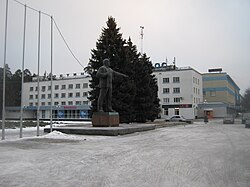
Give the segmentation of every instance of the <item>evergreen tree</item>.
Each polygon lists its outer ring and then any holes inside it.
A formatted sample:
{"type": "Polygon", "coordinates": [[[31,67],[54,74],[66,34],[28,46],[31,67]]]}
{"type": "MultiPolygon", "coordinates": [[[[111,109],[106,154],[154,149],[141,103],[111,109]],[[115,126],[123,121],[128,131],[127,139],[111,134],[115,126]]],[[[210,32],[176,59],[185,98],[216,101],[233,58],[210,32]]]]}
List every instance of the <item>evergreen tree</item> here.
{"type": "MultiPolygon", "coordinates": [[[[92,49],[91,58],[87,67],[85,68],[86,72],[90,74],[92,78],[90,85],[91,89],[89,98],[92,104],[92,112],[97,110],[97,101],[99,94],[99,88],[97,87],[98,83],[98,78],[96,77],[96,73],[99,67],[103,65],[102,63],[105,58],[109,58],[111,63],[110,66],[113,70],[120,72],[129,76],[131,76],[131,68],[130,61],[126,58],[127,50],[125,45],[126,41],[122,38],[122,34],[119,32],[121,28],[118,28],[114,18],[109,17],[107,23],[107,28],[103,28],[102,33],[96,44],[96,49],[92,49]]],[[[134,88],[131,79],[125,79],[121,77],[115,77],[113,84],[113,96],[112,103],[113,109],[120,113],[120,122],[129,122],[133,119],[132,114],[132,110],[131,110],[134,92],[135,88],[134,88]]]]}
{"type": "Polygon", "coordinates": [[[243,111],[248,112],[250,111],[250,88],[249,88],[246,90],[241,103],[242,103],[242,105],[243,111]]]}
{"type": "Polygon", "coordinates": [[[153,67],[152,64],[146,54],[143,54],[140,58],[138,63],[136,64],[135,65],[135,81],[137,90],[136,95],[134,102],[134,105],[136,113],[136,119],[134,119],[138,122],[147,122],[145,121],[150,120],[152,121],[157,118],[160,111],[159,106],[158,92],[158,88],[156,79],[154,75],[152,75],[153,71],[153,67]]]}
{"type": "MultiPolygon", "coordinates": [[[[13,75],[7,64],[6,64],[5,91],[5,105],[8,106],[20,106],[21,104],[21,86],[22,76],[22,72],[19,68],[13,75]]],[[[0,104],[0,119],[2,116],[2,107],[3,89],[3,73],[4,69],[2,68],[0,68],[0,99],[1,97],[0,104]]],[[[24,72],[24,81],[31,81],[32,78],[31,75],[30,71],[27,69],[25,69],[24,72]]]]}
{"type": "Polygon", "coordinates": [[[158,89],[155,77],[152,74],[153,67],[146,54],[141,57],[131,39],[129,38],[127,42],[122,38],[122,34],[119,32],[121,28],[118,28],[114,18],[109,17],[107,23],[107,28],[104,28],[101,35],[96,44],[96,49],[92,49],[91,58],[85,70],[93,78],[90,82],[90,86],[92,89],[90,92],[89,99],[92,104],[92,112],[97,111],[97,102],[99,94],[98,79],[96,76],[97,70],[103,65],[102,62],[104,58],[109,58],[111,62],[111,68],[116,71],[120,72],[129,76],[129,79],[125,79],[121,77],[115,77],[113,84],[113,94],[112,103],[113,109],[120,113],[120,122],[131,122],[135,121],[140,122],[145,122],[148,120],[153,120],[158,116],[159,110],[159,100],[157,94],[158,89]]]}

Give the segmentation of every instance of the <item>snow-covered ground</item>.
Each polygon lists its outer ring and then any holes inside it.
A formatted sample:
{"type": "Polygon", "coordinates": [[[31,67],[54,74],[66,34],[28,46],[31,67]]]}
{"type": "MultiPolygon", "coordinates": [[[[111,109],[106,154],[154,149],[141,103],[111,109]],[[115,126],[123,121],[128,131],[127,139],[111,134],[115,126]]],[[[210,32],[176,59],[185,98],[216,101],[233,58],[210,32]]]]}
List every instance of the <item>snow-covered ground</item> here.
{"type": "Polygon", "coordinates": [[[194,187],[250,187],[250,130],[243,127],[245,126],[240,124],[230,125],[222,125],[221,121],[213,121],[206,125],[202,122],[198,122],[191,125],[160,128],[155,130],[114,137],[69,135],[58,132],[53,132],[44,136],[0,141],[0,187],[17,186],[24,187],[28,186],[57,187],[85,186],[89,187],[110,186],[129,187],[133,186],[140,187],[183,187],[187,186],[194,187]]]}

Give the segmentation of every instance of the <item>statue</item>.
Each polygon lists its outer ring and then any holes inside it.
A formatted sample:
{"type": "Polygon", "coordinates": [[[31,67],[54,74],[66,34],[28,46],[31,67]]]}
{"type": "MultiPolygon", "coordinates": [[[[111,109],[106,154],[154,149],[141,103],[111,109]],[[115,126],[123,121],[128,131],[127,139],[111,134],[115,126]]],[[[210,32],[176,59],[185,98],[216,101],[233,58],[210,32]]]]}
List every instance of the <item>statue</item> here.
{"type": "Polygon", "coordinates": [[[112,85],[113,75],[128,77],[127,75],[117,72],[110,68],[110,60],[108,59],[104,59],[103,62],[103,66],[101,66],[98,70],[96,75],[99,79],[99,84],[98,86],[100,89],[98,101],[97,110],[99,112],[104,112],[104,107],[103,109],[104,100],[106,104],[105,110],[106,108],[107,112],[115,112],[112,108],[111,104],[112,102],[112,85]]]}

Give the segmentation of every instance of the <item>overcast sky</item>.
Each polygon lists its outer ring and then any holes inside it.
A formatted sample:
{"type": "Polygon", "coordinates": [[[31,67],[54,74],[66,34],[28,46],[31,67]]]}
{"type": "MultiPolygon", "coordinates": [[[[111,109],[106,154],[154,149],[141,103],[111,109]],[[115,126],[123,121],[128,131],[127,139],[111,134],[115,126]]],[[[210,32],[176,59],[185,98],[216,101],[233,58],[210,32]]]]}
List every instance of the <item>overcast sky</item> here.
{"type": "MultiPolygon", "coordinates": [[[[176,56],[176,65],[180,67],[190,66],[201,73],[207,72],[208,68],[216,68],[220,67],[229,74],[240,88],[242,94],[250,85],[250,16],[250,0],[125,0],[88,0],[19,0],[20,2],[25,3],[29,6],[53,16],[63,35],[77,58],[86,66],[90,57],[91,49],[95,48],[95,45],[109,16],[114,17],[123,34],[123,38],[128,39],[129,35],[139,51],[141,50],[140,30],[140,26],[144,26],[143,50],[150,58],[153,63],[162,62],[167,58],[170,64],[176,56]]],[[[18,69],[21,69],[22,59],[22,47],[24,7],[13,0],[9,0],[8,25],[7,62],[13,72],[18,69]]],[[[32,73],[37,73],[37,52],[38,30],[38,13],[27,8],[26,48],[25,65],[32,73]]],[[[81,72],[82,68],[69,52],[60,37],[58,32],[54,27],[54,74],[66,73],[81,72]]],[[[49,17],[43,15],[41,25],[41,63],[40,74],[50,71],[50,21],[49,17]]],[[[5,14],[5,8],[6,0],[0,0],[0,54],[1,68],[3,65],[4,28],[5,14]]]]}

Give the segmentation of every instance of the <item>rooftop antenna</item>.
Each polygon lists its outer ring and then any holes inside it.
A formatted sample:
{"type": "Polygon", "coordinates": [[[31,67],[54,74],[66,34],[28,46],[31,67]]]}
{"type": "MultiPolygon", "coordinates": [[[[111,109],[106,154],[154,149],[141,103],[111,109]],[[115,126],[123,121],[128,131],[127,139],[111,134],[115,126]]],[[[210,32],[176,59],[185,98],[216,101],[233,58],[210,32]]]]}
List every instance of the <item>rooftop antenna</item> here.
{"type": "Polygon", "coordinates": [[[143,53],[143,39],[144,33],[143,32],[144,26],[140,26],[141,30],[140,36],[141,36],[140,40],[141,38],[141,56],[143,53]]]}
{"type": "Polygon", "coordinates": [[[174,57],[173,64],[174,65],[176,65],[176,57],[174,57]]]}

